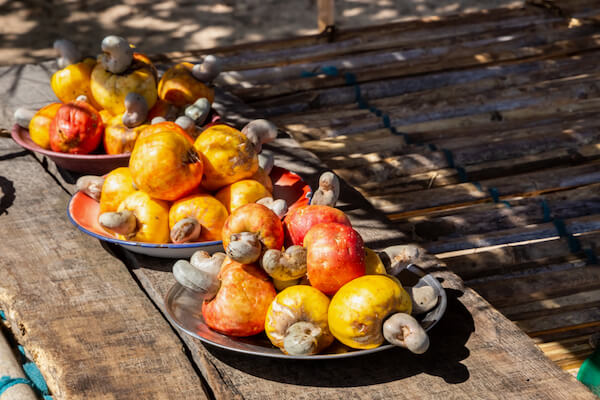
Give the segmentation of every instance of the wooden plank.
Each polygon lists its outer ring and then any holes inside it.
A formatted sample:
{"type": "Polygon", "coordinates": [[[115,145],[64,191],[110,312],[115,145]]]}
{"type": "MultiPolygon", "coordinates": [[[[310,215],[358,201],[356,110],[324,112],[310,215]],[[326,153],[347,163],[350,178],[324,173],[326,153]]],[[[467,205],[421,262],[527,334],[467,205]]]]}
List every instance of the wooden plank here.
{"type": "MultiPolygon", "coordinates": [[[[49,175],[48,168],[30,155],[0,158],[0,184],[3,209],[0,213],[1,258],[0,305],[17,339],[32,356],[47,382],[54,399],[69,399],[112,398],[206,398],[205,389],[191,362],[182,351],[182,345],[166,322],[156,311],[124,265],[104,250],[100,243],[75,229],[64,214],[70,196],[58,183],[63,177],[49,175]]],[[[48,86],[44,69],[24,67],[14,97],[31,105],[41,100],[38,94],[48,86]]],[[[0,146],[7,154],[18,153],[20,148],[9,138],[0,138],[0,146]]],[[[11,103],[2,101],[3,112],[11,107],[11,103]]]]}
{"type": "Polygon", "coordinates": [[[593,265],[559,271],[542,273],[529,276],[489,281],[479,283],[471,282],[470,286],[484,297],[495,307],[506,307],[530,302],[556,296],[562,296],[584,291],[591,291],[600,288],[600,266],[593,265]]]}

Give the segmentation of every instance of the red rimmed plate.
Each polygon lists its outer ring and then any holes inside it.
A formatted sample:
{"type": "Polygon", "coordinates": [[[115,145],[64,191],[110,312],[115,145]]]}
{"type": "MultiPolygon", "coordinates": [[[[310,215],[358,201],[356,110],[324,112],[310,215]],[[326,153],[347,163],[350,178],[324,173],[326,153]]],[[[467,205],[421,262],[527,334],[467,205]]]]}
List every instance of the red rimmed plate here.
{"type": "MultiPolygon", "coordinates": [[[[196,250],[204,250],[210,253],[218,251],[223,251],[222,242],[218,241],[177,244],[169,243],[149,243],[120,240],[106,232],[97,222],[100,210],[98,202],[81,192],[77,192],[70,200],[67,211],[70,220],[78,229],[91,236],[101,240],[117,244],[133,252],[157,257],[170,258],[189,258],[196,250]]],[[[285,199],[290,208],[308,204],[312,189],[298,175],[283,168],[275,166],[270,174],[273,184],[273,195],[275,199],[285,199]]]]}
{"type": "Polygon", "coordinates": [[[22,147],[26,149],[46,156],[56,163],[60,167],[64,169],[81,173],[98,175],[102,175],[109,172],[115,168],[128,166],[130,153],[114,155],[102,154],[72,154],[56,152],[41,147],[32,141],[28,130],[16,124],[12,128],[11,135],[14,141],[22,147]]]}

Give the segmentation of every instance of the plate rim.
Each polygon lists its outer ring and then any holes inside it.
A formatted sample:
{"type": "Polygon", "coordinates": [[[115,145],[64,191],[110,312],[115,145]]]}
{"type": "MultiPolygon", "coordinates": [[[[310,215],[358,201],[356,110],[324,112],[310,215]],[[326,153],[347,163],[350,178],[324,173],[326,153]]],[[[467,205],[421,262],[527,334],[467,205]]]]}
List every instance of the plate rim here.
{"type": "Polygon", "coordinates": [[[88,160],[92,161],[105,160],[116,160],[129,158],[131,154],[130,152],[112,155],[110,154],[74,154],[57,152],[43,148],[33,142],[30,144],[23,140],[21,136],[23,133],[29,135],[29,130],[17,124],[14,124],[11,133],[12,139],[19,145],[27,150],[42,154],[51,158],[77,160],[88,160]]]}

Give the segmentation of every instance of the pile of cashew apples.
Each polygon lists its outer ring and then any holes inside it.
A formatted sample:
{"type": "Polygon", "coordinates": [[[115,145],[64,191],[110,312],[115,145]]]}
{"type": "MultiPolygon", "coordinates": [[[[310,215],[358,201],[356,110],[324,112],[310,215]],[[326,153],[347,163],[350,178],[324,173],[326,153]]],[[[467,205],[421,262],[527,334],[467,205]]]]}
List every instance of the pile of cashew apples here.
{"type": "Polygon", "coordinates": [[[324,172],[308,205],[288,205],[283,199],[274,199],[270,173],[274,159],[261,151],[263,146],[277,137],[277,128],[265,119],[254,120],[240,130],[218,122],[205,124],[215,94],[211,83],[220,72],[219,59],[207,55],[199,64],[181,63],[170,68],[158,79],[157,71],[148,58],[138,52],[123,38],[109,35],[101,43],[102,53],[95,59],[81,57],[75,46],[67,41],[56,41],[55,46],[60,53],[59,70],[52,76],[51,85],[59,101],[36,111],[19,109],[15,115],[17,123],[29,129],[31,139],[41,147],[60,152],[84,154],[96,151],[100,146],[109,154],[131,153],[128,167],[117,168],[104,176],[82,176],[77,183],[77,189],[99,201],[98,223],[108,233],[120,239],[153,243],[184,243],[222,240],[224,253],[195,252],[189,260],[178,260],[173,266],[174,277],[180,284],[202,296],[201,314],[209,328],[226,335],[244,337],[263,334],[286,355],[307,356],[324,352],[336,341],[353,349],[372,349],[389,342],[421,355],[429,348],[429,338],[417,319],[435,307],[438,299],[430,287],[404,288],[393,272],[410,262],[414,252],[412,246],[395,246],[379,252],[368,249],[344,212],[335,207],[339,194],[339,180],[332,172],[324,172]]]}

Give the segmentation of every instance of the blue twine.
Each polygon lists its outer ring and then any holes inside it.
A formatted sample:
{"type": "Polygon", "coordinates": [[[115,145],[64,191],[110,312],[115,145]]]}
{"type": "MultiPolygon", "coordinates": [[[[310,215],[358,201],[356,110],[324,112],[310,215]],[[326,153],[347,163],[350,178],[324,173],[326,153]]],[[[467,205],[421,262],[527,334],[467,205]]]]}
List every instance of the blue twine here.
{"type": "Polygon", "coordinates": [[[0,310],[0,317],[2,320],[6,320],[6,318],[5,314],[3,310],[0,310]]]}
{"type": "Polygon", "coordinates": [[[33,383],[27,379],[25,378],[12,378],[9,376],[3,376],[1,377],[0,378],[0,396],[7,390],[11,387],[16,385],[19,384],[25,384],[31,386],[33,389],[33,383]]]}
{"type": "Polygon", "coordinates": [[[0,379],[0,396],[11,387],[18,384],[25,384],[29,386],[46,400],[53,400],[49,393],[48,387],[38,367],[32,362],[27,359],[23,346],[18,346],[18,349],[21,355],[21,362],[23,365],[23,371],[25,372],[26,378],[13,378],[9,376],[2,376],[0,379]]]}
{"type": "Polygon", "coordinates": [[[541,199],[541,204],[544,222],[553,222],[554,225],[560,237],[566,239],[570,252],[574,254],[583,251],[587,259],[587,264],[598,264],[598,259],[593,248],[583,249],[579,239],[568,232],[565,221],[560,218],[556,218],[551,215],[551,211],[549,206],[545,199],[541,199]]]}

